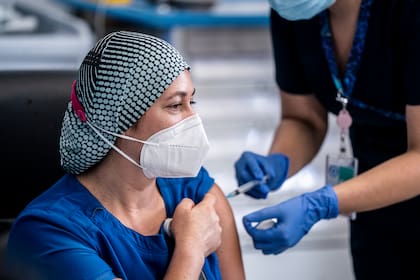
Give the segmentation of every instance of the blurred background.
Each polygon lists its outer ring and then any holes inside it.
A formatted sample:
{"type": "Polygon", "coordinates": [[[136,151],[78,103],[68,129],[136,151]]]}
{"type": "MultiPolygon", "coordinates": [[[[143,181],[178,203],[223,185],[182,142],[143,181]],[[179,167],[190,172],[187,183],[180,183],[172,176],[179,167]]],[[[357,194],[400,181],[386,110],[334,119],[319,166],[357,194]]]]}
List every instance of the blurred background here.
{"type": "MultiPolygon", "coordinates": [[[[28,202],[62,175],[59,163],[58,142],[62,117],[70,97],[70,88],[82,59],[99,37],[116,30],[139,31],[164,38],[177,47],[191,65],[193,80],[197,89],[196,108],[203,120],[211,145],[211,149],[204,165],[227,194],[237,186],[234,174],[234,163],[245,150],[267,154],[280,113],[280,102],[274,79],[274,71],[268,22],[269,6],[266,0],[0,0],[0,88],[1,140],[3,164],[1,171],[2,179],[0,189],[0,272],[5,270],[1,263],[10,223],[28,202]]],[[[322,280],[353,280],[351,265],[347,216],[317,223],[297,246],[277,256],[266,256],[253,248],[252,241],[243,229],[241,217],[249,212],[277,203],[306,191],[313,190],[324,185],[325,155],[339,148],[336,127],[331,126],[325,143],[316,159],[266,200],[256,200],[243,195],[230,199],[235,216],[240,237],[247,279],[322,280]]]]}

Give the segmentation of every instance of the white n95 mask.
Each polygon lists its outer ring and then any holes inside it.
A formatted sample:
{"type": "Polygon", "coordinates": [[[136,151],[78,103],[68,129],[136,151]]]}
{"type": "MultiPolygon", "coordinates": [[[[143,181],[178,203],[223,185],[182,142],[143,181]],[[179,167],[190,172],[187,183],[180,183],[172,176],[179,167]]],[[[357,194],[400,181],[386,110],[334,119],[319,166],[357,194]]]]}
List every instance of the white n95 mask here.
{"type": "Polygon", "coordinates": [[[269,0],[271,6],[279,15],[288,20],[296,20],[309,19],[321,12],[325,10],[335,3],[336,0],[269,0]]]}
{"type": "Polygon", "coordinates": [[[149,178],[163,177],[168,178],[195,177],[198,173],[209,150],[210,146],[200,117],[196,114],[187,118],[168,128],[162,130],[154,134],[145,141],[124,135],[115,134],[88,123],[94,131],[116,151],[128,160],[137,166],[143,169],[145,176],[149,178]],[[100,131],[108,133],[124,139],[130,140],[144,144],[140,153],[139,163],[131,158],[103,136],[100,131]]]}
{"type": "Polygon", "coordinates": [[[209,143],[200,117],[196,114],[172,126],[156,133],[147,139],[140,153],[140,164],[146,177],[152,178],[155,177],[193,177],[197,175],[209,150],[209,143]]]}

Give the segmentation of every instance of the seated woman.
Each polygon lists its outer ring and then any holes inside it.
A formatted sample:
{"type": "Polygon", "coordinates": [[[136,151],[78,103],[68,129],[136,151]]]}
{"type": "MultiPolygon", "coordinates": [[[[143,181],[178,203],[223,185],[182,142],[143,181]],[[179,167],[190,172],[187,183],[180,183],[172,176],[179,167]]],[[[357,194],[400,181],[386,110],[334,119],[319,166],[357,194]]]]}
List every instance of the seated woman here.
{"type": "Polygon", "coordinates": [[[72,96],[64,116],[60,140],[61,165],[67,173],[45,192],[34,200],[20,213],[11,230],[8,245],[8,259],[19,279],[143,279],[245,279],[240,246],[233,213],[222,191],[201,165],[210,146],[200,119],[192,107],[195,90],[190,75],[190,68],[176,49],[167,42],[149,35],[133,32],[120,31],[105,35],[87,55],[80,67],[77,80],[73,85],[72,96]]]}

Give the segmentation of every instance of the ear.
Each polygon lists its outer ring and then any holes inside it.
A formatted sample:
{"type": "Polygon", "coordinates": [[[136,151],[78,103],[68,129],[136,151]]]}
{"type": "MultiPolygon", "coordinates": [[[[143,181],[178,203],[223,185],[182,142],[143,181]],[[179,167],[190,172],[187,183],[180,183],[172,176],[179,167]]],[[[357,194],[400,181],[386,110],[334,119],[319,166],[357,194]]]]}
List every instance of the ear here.
{"type": "Polygon", "coordinates": [[[124,132],[121,134],[125,136],[134,137],[134,139],[137,131],[137,126],[138,128],[137,122],[129,128],[124,132]]]}

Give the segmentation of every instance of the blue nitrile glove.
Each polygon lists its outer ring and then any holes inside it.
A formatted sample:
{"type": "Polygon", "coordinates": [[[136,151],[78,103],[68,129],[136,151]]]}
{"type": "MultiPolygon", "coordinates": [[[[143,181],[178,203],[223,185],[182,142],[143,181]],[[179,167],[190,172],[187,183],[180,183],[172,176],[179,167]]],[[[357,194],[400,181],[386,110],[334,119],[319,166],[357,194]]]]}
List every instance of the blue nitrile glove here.
{"type": "Polygon", "coordinates": [[[315,223],[322,219],[328,219],[337,217],[339,213],[338,206],[338,200],[332,186],[328,185],[315,191],[303,194],[273,206],[265,208],[247,215],[243,217],[243,224],[247,232],[252,237],[255,249],[260,249],[265,254],[278,254],[295,245],[311,228],[315,223]],[[271,228],[265,229],[257,229],[254,224],[268,219],[276,219],[277,221],[271,228]]]}
{"type": "Polygon", "coordinates": [[[266,198],[269,192],[276,190],[280,187],[287,178],[289,166],[289,160],[285,155],[279,154],[273,154],[266,156],[259,155],[253,152],[245,151],[235,163],[236,178],[239,185],[241,185],[252,180],[262,180],[266,176],[269,178],[263,183],[249,190],[246,194],[252,197],[259,199],[266,198]]]}

